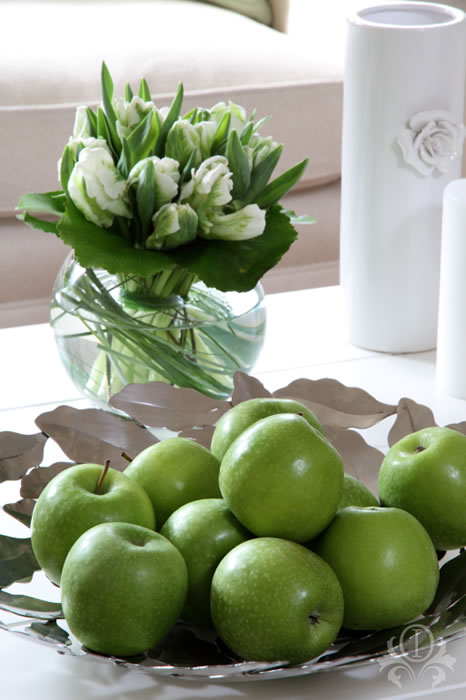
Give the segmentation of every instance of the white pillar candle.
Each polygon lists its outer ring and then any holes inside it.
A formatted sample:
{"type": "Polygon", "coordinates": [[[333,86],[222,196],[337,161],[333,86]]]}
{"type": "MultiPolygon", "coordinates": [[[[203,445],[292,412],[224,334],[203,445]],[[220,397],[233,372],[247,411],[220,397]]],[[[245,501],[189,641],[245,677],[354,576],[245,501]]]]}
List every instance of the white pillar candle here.
{"type": "Polygon", "coordinates": [[[437,381],[439,386],[448,393],[466,400],[466,179],[458,179],[448,184],[444,191],[443,202],[440,283],[438,328],[437,351],[437,381]]]}

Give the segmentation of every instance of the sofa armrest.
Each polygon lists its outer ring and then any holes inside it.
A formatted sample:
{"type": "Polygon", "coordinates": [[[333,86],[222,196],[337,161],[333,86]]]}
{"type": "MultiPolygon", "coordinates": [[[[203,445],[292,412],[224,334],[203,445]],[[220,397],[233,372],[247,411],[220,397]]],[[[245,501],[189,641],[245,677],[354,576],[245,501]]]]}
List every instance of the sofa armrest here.
{"type": "Polygon", "coordinates": [[[277,30],[286,33],[288,26],[289,0],[269,0],[269,4],[271,5],[273,18],[272,21],[272,26],[277,30]]]}

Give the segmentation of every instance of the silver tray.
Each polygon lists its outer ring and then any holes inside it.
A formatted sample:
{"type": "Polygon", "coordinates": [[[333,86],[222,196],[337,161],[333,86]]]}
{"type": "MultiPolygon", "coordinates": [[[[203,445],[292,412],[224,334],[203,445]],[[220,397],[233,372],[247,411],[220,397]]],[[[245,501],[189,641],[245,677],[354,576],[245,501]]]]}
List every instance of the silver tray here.
{"type": "MultiPolygon", "coordinates": [[[[34,434],[0,433],[0,481],[18,481],[20,501],[3,505],[4,511],[28,527],[36,497],[55,473],[78,462],[99,462],[112,453],[112,466],[128,464],[120,453],[133,454],[167,434],[189,435],[203,444],[209,445],[215,421],[231,405],[255,396],[278,396],[298,399],[308,404],[323,421],[329,438],[339,449],[347,469],[373,489],[383,453],[368,444],[363,436],[365,430],[382,421],[390,422],[387,444],[391,444],[409,431],[409,427],[425,420],[433,424],[428,409],[404,398],[396,406],[382,404],[365,392],[329,379],[315,381],[300,379],[271,394],[254,378],[238,373],[231,401],[215,401],[192,391],[155,383],[148,385],[130,385],[111,400],[113,412],[96,409],[75,409],[65,405],[37,417],[36,424],[41,432],[34,434]],[[45,444],[53,441],[69,461],[60,461],[48,466],[42,464],[45,444]],[[359,472],[349,467],[356,462],[359,472]]],[[[394,667],[405,659],[422,658],[425,665],[448,666],[450,657],[445,651],[446,642],[466,636],[466,551],[452,552],[441,561],[439,586],[436,597],[428,611],[414,622],[388,630],[360,633],[343,630],[332,646],[320,657],[299,665],[290,665],[285,661],[259,662],[239,660],[215,635],[213,630],[200,629],[177,623],[161,645],[137,657],[119,658],[97,654],[81,646],[67,628],[59,602],[50,602],[58,597],[58,589],[45,579],[34,557],[29,539],[0,535],[0,629],[55,648],[59,654],[83,657],[98,663],[111,663],[151,674],[187,679],[242,681],[292,677],[359,667],[369,664],[394,667]],[[37,598],[39,577],[41,594],[48,599],[37,598]]],[[[465,433],[466,424],[451,426],[465,433]]],[[[0,501],[4,500],[0,482],[0,501]]]]}

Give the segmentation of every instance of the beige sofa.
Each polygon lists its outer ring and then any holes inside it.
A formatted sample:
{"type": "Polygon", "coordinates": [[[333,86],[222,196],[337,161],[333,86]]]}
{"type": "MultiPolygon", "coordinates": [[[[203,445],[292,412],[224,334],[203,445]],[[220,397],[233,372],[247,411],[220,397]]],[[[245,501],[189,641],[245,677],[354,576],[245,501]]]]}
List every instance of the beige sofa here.
{"type": "MultiPolygon", "coordinates": [[[[272,26],[220,6],[229,2],[181,0],[14,0],[0,3],[0,24],[3,30],[0,67],[0,326],[46,321],[52,284],[68,250],[54,236],[31,230],[15,219],[15,206],[22,192],[58,189],[56,164],[72,130],[76,105],[98,103],[100,96],[100,64],[104,58],[115,80],[115,93],[120,95],[126,81],[136,84],[142,75],[146,77],[158,107],[169,103],[179,80],[184,82],[186,111],[197,104],[208,107],[221,100],[231,100],[244,106],[248,112],[256,108],[258,117],[272,116],[262,131],[285,145],[278,170],[283,170],[309,155],[311,161],[303,179],[285,203],[298,212],[315,215],[317,224],[300,228],[299,239],[274,270],[266,275],[265,286],[268,292],[337,282],[342,75],[340,66],[322,63],[305,41],[295,41],[287,34],[288,0],[257,0],[270,5],[272,26]]],[[[235,0],[247,8],[254,3],[235,0]]]]}

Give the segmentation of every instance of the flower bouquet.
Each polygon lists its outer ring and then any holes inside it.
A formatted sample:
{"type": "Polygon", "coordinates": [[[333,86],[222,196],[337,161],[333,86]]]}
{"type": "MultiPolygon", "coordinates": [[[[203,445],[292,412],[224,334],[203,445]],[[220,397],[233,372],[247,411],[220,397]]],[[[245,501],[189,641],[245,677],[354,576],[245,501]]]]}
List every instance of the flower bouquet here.
{"type": "Polygon", "coordinates": [[[77,108],[73,132],[58,164],[60,191],[24,194],[19,200],[20,218],[30,227],[54,234],[74,249],[56,281],[51,307],[51,321],[64,365],[79,388],[98,403],[105,403],[127,383],[161,381],[198,390],[215,398],[230,396],[234,371],[250,371],[262,346],[265,328],[265,313],[260,278],[276,264],[297,236],[293,224],[313,222],[309,217],[298,217],[282,208],[278,202],[299,180],[307,166],[307,158],[275,179],[270,179],[282,153],[282,146],[258,133],[266,118],[256,122],[240,105],[219,103],[208,109],[197,107],[182,116],[183,87],[180,83],[170,107],[156,108],[145,78],[141,79],[137,96],[127,83],[123,100],[114,97],[113,79],[104,63],[101,71],[102,103],[96,110],[83,106],[77,108]]]}

